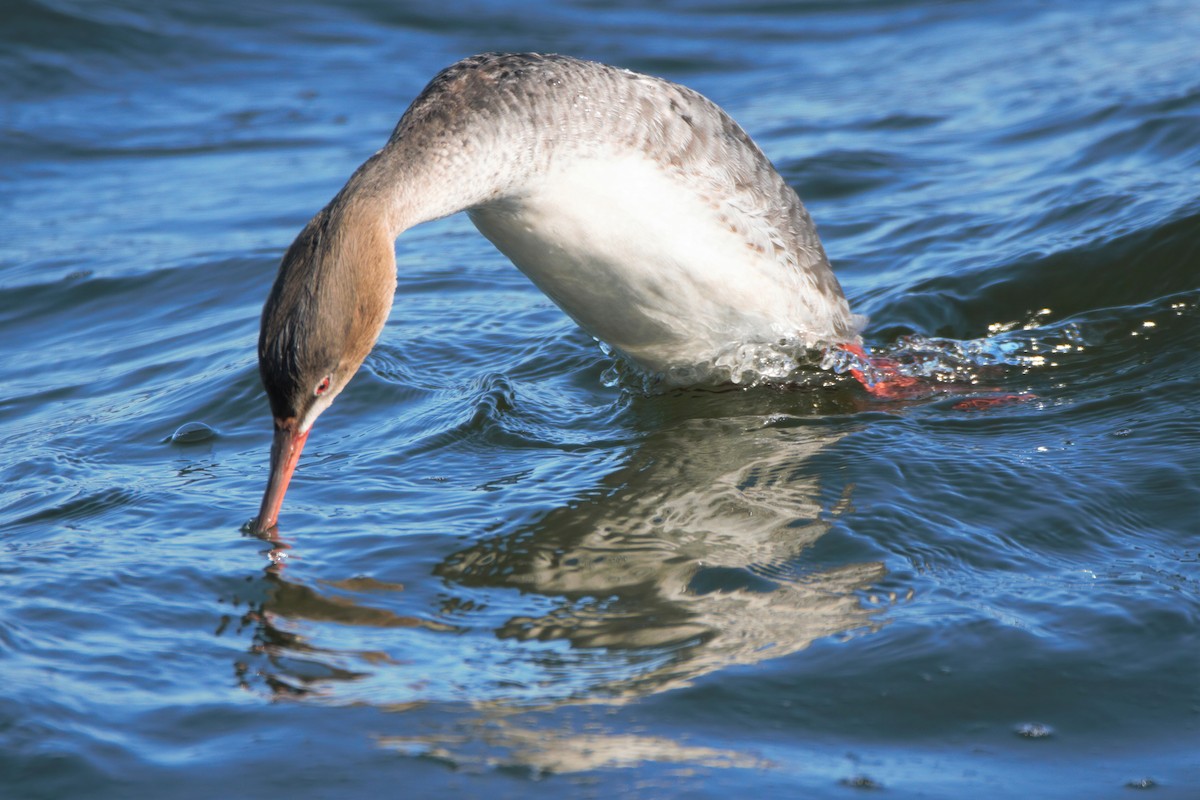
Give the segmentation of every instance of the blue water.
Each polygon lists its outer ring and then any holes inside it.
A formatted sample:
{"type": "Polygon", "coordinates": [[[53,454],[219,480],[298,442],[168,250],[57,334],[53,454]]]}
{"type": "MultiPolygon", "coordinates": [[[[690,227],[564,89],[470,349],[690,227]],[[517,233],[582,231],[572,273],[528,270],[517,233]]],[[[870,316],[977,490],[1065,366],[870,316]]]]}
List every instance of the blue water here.
{"type": "Polygon", "coordinates": [[[0,31],[0,761],[3,798],[412,797],[846,797],[1007,798],[1200,797],[1200,6],[1190,0],[792,3],[292,2],[267,11],[252,2],[8,0],[0,31]],[[745,126],[805,200],[872,345],[935,377],[947,371],[1024,400],[971,410],[956,396],[877,402],[849,379],[821,390],[680,391],[649,396],[608,384],[614,363],[458,215],[401,237],[397,302],[378,348],[311,436],[273,543],[244,533],[264,488],[271,424],[254,357],[259,311],[284,248],[360,162],[381,145],[407,104],[442,66],[482,50],[555,50],[665,76],[707,93],[745,126]]]}

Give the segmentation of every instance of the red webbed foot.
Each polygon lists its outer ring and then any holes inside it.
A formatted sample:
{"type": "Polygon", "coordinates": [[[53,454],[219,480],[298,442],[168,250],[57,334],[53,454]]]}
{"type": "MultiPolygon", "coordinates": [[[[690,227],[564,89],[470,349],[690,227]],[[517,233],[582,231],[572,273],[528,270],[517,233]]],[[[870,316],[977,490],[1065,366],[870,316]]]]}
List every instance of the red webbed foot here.
{"type": "MultiPolygon", "coordinates": [[[[891,358],[870,355],[860,344],[841,344],[839,349],[854,356],[860,362],[847,370],[873,397],[882,400],[911,400],[925,398],[944,393],[985,392],[998,392],[999,390],[980,387],[973,384],[946,382],[903,374],[897,361],[891,358]]],[[[1003,393],[992,396],[966,398],[954,404],[953,409],[963,411],[979,411],[1034,399],[1035,395],[1028,393],[1010,394],[1003,393]]]]}
{"type": "Polygon", "coordinates": [[[916,377],[904,375],[899,372],[895,361],[884,357],[874,357],[868,354],[862,346],[857,344],[842,344],[839,348],[857,357],[867,369],[853,367],[848,371],[863,387],[867,392],[880,399],[909,399],[931,395],[935,390],[928,383],[916,377]]]}

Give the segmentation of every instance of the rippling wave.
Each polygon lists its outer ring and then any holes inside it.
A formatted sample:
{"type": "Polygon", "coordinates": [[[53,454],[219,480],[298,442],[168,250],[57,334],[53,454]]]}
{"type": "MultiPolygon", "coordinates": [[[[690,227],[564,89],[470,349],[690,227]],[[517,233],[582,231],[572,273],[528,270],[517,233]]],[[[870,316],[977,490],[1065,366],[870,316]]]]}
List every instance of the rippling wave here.
{"type": "Polygon", "coordinates": [[[1199,12],[1193,2],[926,2],[445,4],[302,0],[268,8],[238,3],[12,0],[0,26],[0,375],[0,576],[0,783],[11,797],[248,796],[283,790],[300,797],[395,792],[398,775],[412,796],[837,795],[852,787],[931,797],[1109,797],[1152,786],[1156,797],[1192,797],[1200,784],[1194,742],[1200,587],[1194,501],[1200,493],[1200,138],[1199,12]],[[667,76],[711,95],[750,131],[808,205],[877,361],[944,391],[879,400],[846,375],[875,368],[855,356],[733,348],[717,388],[650,387],[575,327],[459,217],[422,226],[399,239],[397,305],[376,350],[310,439],[278,535],[266,541],[242,532],[262,489],[271,429],[253,358],[259,311],[284,246],[388,134],[411,97],[445,64],[479,50],[557,50],[667,76]],[[963,406],[969,397],[1018,399],[963,406]]]}

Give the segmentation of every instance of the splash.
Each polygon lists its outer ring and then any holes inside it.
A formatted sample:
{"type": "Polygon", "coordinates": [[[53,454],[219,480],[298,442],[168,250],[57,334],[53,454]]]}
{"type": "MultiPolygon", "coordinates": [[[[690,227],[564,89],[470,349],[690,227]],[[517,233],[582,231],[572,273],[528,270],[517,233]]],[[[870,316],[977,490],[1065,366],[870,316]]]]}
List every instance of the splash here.
{"type": "Polygon", "coordinates": [[[768,343],[747,343],[731,346],[705,364],[675,367],[663,373],[648,374],[625,360],[601,342],[602,351],[615,360],[602,375],[604,385],[652,395],[677,387],[703,387],[750,388],[764,386],[795,388],[828,388],[844,384],[844,377],[852,377],[875,396],[886,398],[915,397],[958,391],[997,391],[995,384],[1010,376],[1015,369],[1023,375],[1037,369],[1058,366],[1064,357],[1083,352],[1088,345],[1077,322],[1044,323],[1051,310],[1043,308],[1024,322],[992,323],[986,337],[964,340],[915,334],[900,337],[890,344],[869,346],[845,345],[816,348],[806,341],[784,339],[768,343]]]}
{"type": "Polygon", "coordinates": [[[845,347],[828,351],[821,367],[836,374],[851,374],[871,393],[885,397],[900,396],[910,389],[917,393],[933,394],[945,391],[999,391],[993,384],[1011,375],[1014,370],[1026,375],[1037,368],[1056,367],[1069,355],[1083,352],[1088,345],[1078,324],[1072,321],[1044,324],[1043,319],[1052,313],[1050,309],[1043,309],[1024,322],[992,323],[987,337],[965,340],[919,335],[902,336],[890,344],[872,349],[845,347]]]}
{"type": "Polygon", "coordinates": [[[767,342],[746,342],[731,344],[705,363],[675,366],[663,372],[648,373],[622,358],[604,343],[599,343],[603,352],[615,360],[601,376],[602,383],[609,388],[622,388],[636,393],[655,394],[682,387],[749,388],[764,386],[817,388],[837,385],[841,381],[823,368],[823,359],[828,348],[814,345],[810,340],[797,337],[767,342]]]}
{"type": "MultiPolygon", "coordinates": [[[[1065,323],[1057,326],[1026,326],[1015,330],[1011,327],[996,325],[991,326],[993,333],[987,337],[963,340],[915,335],[902,337],[892,344],[878,349],[868,363],[857,366],[875,381],[884,377],[872,362],[886,359],[891,370],[901,375],[939,383],[977,385],[987,380],[992,380],[1014,367],[1024,370],[1057,366],[1066,355],[1083,351],[1087,345],[1076,323],[1065,323]]],[[[834,371],[845,371],[845,364],[834,364],[834,371]]]]}

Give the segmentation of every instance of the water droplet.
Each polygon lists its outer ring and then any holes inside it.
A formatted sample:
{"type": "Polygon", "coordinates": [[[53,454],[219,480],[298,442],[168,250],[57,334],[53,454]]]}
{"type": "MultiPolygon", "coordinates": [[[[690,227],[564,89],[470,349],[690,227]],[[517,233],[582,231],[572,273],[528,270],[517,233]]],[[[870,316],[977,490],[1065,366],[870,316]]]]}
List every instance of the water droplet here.
{"type": "Polygon", "coordinates": [[[884,788],[881,784],[867,776],[863,775],[858,775],[841,780],[842,785],[852,788],[873,790],[884,788]]]}
{"type": "Polygon", "coordinates": [[[1016,732],[1021,737],[1032,739],[1042,739],[1047,738],[1053,735],[1053,731],[1050,726],[1040,723],[1023,723],[1017,727],[1016,732]]]}
{"type": "Polygon", "coordinates": [[[203,422],[192,421],[184,424],[177,429],[171,438],[172,443],[181,444],[192,444],[216,438],[217,434],[215,430],[203,422]]]}

